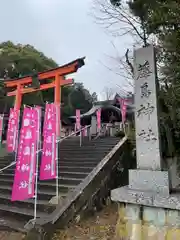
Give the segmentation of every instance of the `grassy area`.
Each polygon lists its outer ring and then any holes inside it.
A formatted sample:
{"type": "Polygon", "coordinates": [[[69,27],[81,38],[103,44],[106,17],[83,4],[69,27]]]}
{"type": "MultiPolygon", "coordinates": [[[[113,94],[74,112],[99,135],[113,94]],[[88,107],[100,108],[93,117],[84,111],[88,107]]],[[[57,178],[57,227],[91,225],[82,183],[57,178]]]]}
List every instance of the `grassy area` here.
{"type": "Polygon", "coordinates": [[[86,219],[82,219],[78,224],[74,224],[66,228],[65,230],[57,232],[53,240],[105,240],[115,240],[115,231],[117,220],[118,214],[117,205],[115,204],[111,204],[110,206],[106,206],[101,212],[97,212],[95,215],[86,219]]]}

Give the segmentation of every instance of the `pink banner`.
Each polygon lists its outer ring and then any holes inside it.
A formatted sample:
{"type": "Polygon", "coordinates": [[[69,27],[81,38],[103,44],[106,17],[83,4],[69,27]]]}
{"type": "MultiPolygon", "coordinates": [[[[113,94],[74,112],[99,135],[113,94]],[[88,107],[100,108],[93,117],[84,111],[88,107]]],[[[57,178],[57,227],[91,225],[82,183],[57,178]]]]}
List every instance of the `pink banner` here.
{"type": "Polygon", "coordinates": [[[123,124],[126,120],[126,116],[127,108],[127,101],[128,100],[119,98],[118,100],[119,100],[121,110],[122,122],[123,124]]]}
{"type": "Polygon", "coordinates": [[[80,110],[78,109],[76,109],[76,131],[80,130],[81,126],[80,112],[80,110]]]}
{"type": "Polygon", "coordinates": [[[19,115],[20,111],[14,109],[10,109],[10,113],[8,125],[7,136],[7,150],[8,152],[12,152],[16,151],[18,138],[18,134],[19,120],[19,115]]]}
{"type": "Polygon", "coordinates": [[[4,115],[0,115],[0,144],[2,141],[2,137],[3,129],[3,125],[4,115]]]}
{"type": "Polygon", "coordinates": [[[38,108],[31,109],[33,108],[25,108],[24,110],[21,130],[20,135],[20,140],[18,150],[18,156],[17,160],[15,173],[13,186],[12,191],[12,196],[11,200],[14,201],[20,201],[34,197],[35,191],[35,182],[36,164],[36,160],[37,154],[36,156],[37,146],[37,142],[39,131],[38,132],[39,123],[38,125],[39,119],[38,108]]]}
{"type": "Polygon", "coordinates": [[[97,121],[97,129],[100,130],[101,128],[101,109],[99,109],[96,111],[97,121]]]}
{"type": "Polygon", "coordinates": [[[57,108],[55,104],[47,104],[46,107],[45,117],[44,124],[44,134],[43,149],[41,162],[40,173],[40,180],[52,179],[56,178],[56,154],[57,156],[56,147],[56,119],[56,114],[57,108]]]}

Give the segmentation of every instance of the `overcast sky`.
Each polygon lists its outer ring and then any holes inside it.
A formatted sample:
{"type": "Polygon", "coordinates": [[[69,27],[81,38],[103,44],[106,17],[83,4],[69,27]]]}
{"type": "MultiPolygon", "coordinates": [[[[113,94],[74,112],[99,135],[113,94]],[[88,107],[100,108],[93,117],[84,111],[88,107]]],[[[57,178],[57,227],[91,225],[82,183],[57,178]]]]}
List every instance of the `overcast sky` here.
{"type": "MultiPolygon", "coordinates": [[[[92,0],[0,0],[0,7],[1,11],[0,18],[0,27],[1,31],[0,36],[0,42],[10,40],[16,43],[28,44],[32,45],[49,57],[53,58],[60,65],[76,59],[76,58],[86,56],[86,65],[75,74],[75,81],[84,83],[84,86],[90,90],[90,92],[97,92],[100,98],[102,98],[104,87],[108,86],[116,87],[116,84],[121,85],[123,84],[123,79],[107,70],[101,63],[102,61],[105,65],[110,64],[112,66],[109,60],[105,55],[114,55],[115,51],[112,46],[111,42],[115,40],[105,33],[104,29],[95,23],[94,19],[90,14],[92,11],[92,0]]],[[[116,40],[116,41],[119,53],[123,55],[130,41],[126,38],[116,40]]]]}

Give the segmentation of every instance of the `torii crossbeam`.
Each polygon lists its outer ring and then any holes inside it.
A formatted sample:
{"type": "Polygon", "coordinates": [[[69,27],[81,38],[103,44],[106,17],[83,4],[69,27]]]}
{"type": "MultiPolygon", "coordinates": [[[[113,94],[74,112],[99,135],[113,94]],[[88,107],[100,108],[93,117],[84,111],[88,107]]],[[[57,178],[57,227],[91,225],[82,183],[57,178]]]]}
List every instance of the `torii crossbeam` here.
{"type": "Polygon", "coordinates": [[[16,79],[9,79],[4,80],[5,85],[7,89],[7,96],[15,96],[15,101],[14,108],[18,110],[20,109],[22,102],[23,93],[24,94],[31,93],[37,91],[45,90],[50,88],[54,88],[54,102],[58,104],[62,103],[61,102],[61,87],[65,85],[69,85],[73,83],[73,79],[65,79],[65,76],[73,73],[77,72],[77,70],[85,64],[84,60],[85,58],[84,57],[76,60],[60,67],[46,71],[38,73],[36,76],[38,80],[38,86],[34,87],[33,84],[33,79],[34,75],[33,74],[28,76],[16,79]],[[47,80],[52,80],[48,83],[47,80]]]}

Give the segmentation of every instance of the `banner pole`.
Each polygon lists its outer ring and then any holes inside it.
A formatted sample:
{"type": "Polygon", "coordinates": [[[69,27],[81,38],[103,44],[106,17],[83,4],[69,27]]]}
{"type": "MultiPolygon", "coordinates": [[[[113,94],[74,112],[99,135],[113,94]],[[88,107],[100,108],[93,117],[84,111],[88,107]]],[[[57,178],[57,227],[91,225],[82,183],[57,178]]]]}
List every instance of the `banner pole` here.
{"type": "Polygon", "coordinates": [[[20,123],[19,125],[20,121],[20,110],[18,110],[18,114],[17,127],[16,131],[15,135],[16,133],[15,138],[15,161],[17,161],[18,149],[19,136],[21,135],[19,133],[20,129],[20,125],[19,127],[20,123]]]}
{"type": "Polygon", "coordinates": [[[82,145],[82,129],[80,127],[80,148],[82,145]]]}
{"type": "Polygon", "coordinates": [[[126,133],[125,123],[123,121],[123,129],[125,135],[126,133]]]}
{"type": "Polygon", "coordinates": [[[1,118],[0,127],[0,148],[1,148],[3,140],[2,141],[3,135],[3,127],[4,119],[4,115],[3,113],[0,117],[1,118]]]}
{"type": "Polygon", "coordinates": [[[60,134],[61,130],[61,128],[59,132],[58,126],[59,128],[60,126],[60,109],[57,109],[61,107],[58,105],[56,105],[56,200],[58,205],[59,191],[59,183],[58,174],[59,176],[58,165],[59,165],[58,162],[59,158],[58,160],[59,155],[58,157],[59,150],[58,152],[59,148],[59,143],[58,145],[59,141],[58,141],[60,138],[60,134]]]}
{"type": "Polygon", "coordinates": [[[34,224],[35,224],[37,217],[37,198],[38,182],[38,171],[39,155],[39,151],[40,143],[39,145],[40,139],[40,125],[41,127],[40,118],[40,109],[37,109],[38,117],[38,122],[37,137],[37,141],[36,156],[36,164],[35,179],[35,189],[34,204],[34,224]]]}
{"type": "Polygon", "coordinates": [[[75,131],[76,132],[77,131],[76,124],[75,122],[74,132],[75,131]]]}
{"type": "Polygon", "coordinates": [[[59,186],[58,175],[59,174],[58,167],[58,142],[56,137],[56,193],[57,203],[58,205],[59,191],[59,187],[58,184],[59,186]]]}
{"type": "Polygon", "coordinates": [[[35,224],[37,216],[37,190],[38,176],[38,152],[36,152],[36,165],[35,180],[35,189],[34,204],[34,224],[35,224]]]}

